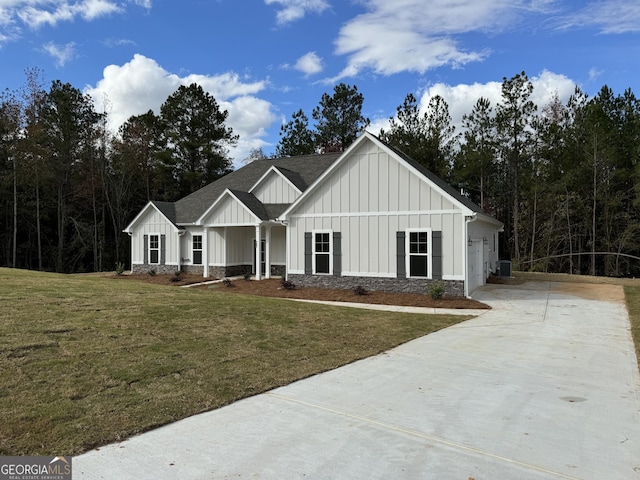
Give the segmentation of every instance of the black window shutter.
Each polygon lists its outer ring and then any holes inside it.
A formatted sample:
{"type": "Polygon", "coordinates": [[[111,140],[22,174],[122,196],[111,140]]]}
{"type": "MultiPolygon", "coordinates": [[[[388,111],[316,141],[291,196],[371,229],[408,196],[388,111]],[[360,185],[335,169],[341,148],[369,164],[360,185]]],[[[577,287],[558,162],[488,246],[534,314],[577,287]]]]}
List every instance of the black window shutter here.
{"type": "Polygon", "coordinates": [[[148,264],[148,244],[149,240],[148,239],[148,235],[143,235],[143,262],[145,265],[148,264]]]}
{"type": "Polygon", "coordinates": [[[397,278],[406,278],[406,245],[405,241],[406,237],[406,233],[403,231],[396,232],[397,256],[397,278]]]}
{"type": "Polygon", "coordinates": [[[311,232],[304,232],[304,268],[305,274],[312,274],[312,253],[313,255],[312,241],[313,241],[311,232]]]}
{"type": "Polygon", "coordinates": [[[341,260],[342,256],[341,245],[341,232],[333,232],[333,276],[341,276],[341,260]]]}
{"type": "Polygon", "coordinates": [[[160,238],[160,264],[164,266],[166,259],[166,235],[162,234],[160,238]]]}
{"type": "Polygon", "coordinates": [[[442,279],[442,231],[433,231],[432,234],[432,278],[438,280],[442,279]]]}

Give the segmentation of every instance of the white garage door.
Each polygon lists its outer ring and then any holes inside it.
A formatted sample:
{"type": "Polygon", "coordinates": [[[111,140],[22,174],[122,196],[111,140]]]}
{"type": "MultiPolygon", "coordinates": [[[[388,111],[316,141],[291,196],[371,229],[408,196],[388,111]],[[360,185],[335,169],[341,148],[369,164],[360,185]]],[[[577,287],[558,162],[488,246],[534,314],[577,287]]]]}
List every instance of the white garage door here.
{"type": "Polygon", "coordinates": [[[484,284],[483,274],[484,270],[483,265],[484,261],[483,256],[483,242],[480,240],[474,240],[468,248],[469,249],[468,254],[468,274],[469,284],[468,293],[471,294],[475,289],[484,284]]]}

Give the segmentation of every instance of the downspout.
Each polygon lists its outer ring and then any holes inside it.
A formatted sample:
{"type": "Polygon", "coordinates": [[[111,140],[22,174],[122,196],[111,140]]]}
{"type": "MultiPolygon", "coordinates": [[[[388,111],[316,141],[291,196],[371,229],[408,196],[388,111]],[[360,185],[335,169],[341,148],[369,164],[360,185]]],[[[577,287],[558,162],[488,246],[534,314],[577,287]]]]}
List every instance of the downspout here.
{"type": "Polygon", "coordinates": [[[470,298],[469,289],[469,279],[468,275],[469,273],[468,269],[469,261],[469,249],[468,240],[470,239],[469,228],[469,224],[477,220],[477,214],[473,213],[472,215],[465,215],[464,238],[464,243],[463,241],[464,249],[464,279],[465,277],[464,286],[464,294],[466,298],[470,298]]]}

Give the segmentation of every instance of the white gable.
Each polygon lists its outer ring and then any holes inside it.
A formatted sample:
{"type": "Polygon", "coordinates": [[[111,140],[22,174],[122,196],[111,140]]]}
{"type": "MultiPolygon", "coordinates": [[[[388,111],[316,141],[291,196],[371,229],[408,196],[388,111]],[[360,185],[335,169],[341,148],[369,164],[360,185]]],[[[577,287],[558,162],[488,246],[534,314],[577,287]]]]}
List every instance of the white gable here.
{"type": "Polygon", "coordinates": [[[275,167],[271,167],[256,184],[248,192],[253,193],[263,204],[291,204],[301,195],[301,191],[275,167]]]}
{"type": "Polygon", "coordinates": [[[227,189],[219,198],[209,210],[199,219],[198,224],[209,226],[223,226],[246,225],[255,225],[259,220],[253,213],[227,189]]]}
{"type": "Polygon", "coordinates": [[[178,231],[178,228],[151,202],[149,202],[123,231],[126,233],[132,233],[137,227],[142,226],[145,228],[153,228],[162,226],[163,228],[167,228],[174,231],[178,231]]]}
{"type": "Polygon", "coordinates": [[[355,148],[347,151],[336,164],[332,171],[307,191],[303,198],[286,213],[290,215],[302,215],[359,213],[363,214],[425,212],[433,213],[459,211],[467,209],[407,163],[399,159],[395,153],[375,142],[362,139],[355,148]]]}

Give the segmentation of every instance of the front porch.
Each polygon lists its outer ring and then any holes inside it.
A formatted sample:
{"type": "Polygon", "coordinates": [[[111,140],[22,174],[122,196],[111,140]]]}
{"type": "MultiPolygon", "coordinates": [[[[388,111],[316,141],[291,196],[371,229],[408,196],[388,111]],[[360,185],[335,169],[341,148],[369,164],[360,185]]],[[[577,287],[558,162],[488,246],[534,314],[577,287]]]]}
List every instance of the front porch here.
{"type": "Polygon", "coordinates": [[[222,278],[250,274],[257,280],[274,276],[280,277],[286,275],[286,230],[283,225],[269,222],[263,222],[259,225],[248,226],[205,227],[203,231],[203,243],[206,247],[202,253],[202,266],[191,266],[184,269],[196,273],[190,268],[199,268],[205,278],[222,278]]]}

